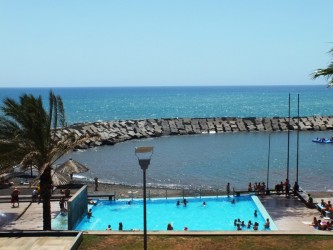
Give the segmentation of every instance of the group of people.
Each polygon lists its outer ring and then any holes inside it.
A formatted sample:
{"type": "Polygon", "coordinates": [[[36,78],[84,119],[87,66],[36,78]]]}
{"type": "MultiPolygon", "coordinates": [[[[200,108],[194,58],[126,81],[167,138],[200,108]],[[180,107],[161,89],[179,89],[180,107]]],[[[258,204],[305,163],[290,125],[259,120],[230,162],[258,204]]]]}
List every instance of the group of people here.
{"type": "MultiPolygon", "coordinates": [[[[248,187],[248,192],[255,192],[256,194],[260,194],[264,195],[266,192],[268,187],[267,187],[265,182],[255,182],[253,185],[252,182],[249,182],[248,187]]],[[[288,199],[290,194],[291,188],[291,186],[289,182],[289,179],[286,179],[284,182],[282,181],[279,183],[275,185],[275,190],[277,194],[284,193],[288,199]]],[[[297,181],[295,181],[293,188],[294,195],[296,195],[296,192],[299,192],[299,186],[297,181]]],[[[231,192],[230,183],[227,183],[226,190],[227,195],[229,198],[231,192]]],[[[233,191],[234,192],[235,192],[234,188],[233,191]]]]}
{"type": "Polygon", "coordinates": [[[185,198],[184,197],[182,202],[179,201],[179,199],[176,204],[177,207],[181,205],[181,203],[182,203],[184,207],[186,207],[188,203],[187,199],[185,198]]]}
{"type": "Polygon", "coordinates": [[[326,212],[331,212],[329,213],[333,214],[333,208],[330,200],[327,202],[325,202],[322,198],[321,203],[321,213],[323,217],[326,216],[326,212]]]}
{"type": "MultiPolygon", "coordinates": [[[[238,232],[240,230],[244,230],[241,228],[247,227],[247,229],[251,229],[252,226],[253,230],[257,231],[259,228],[259,223],[257,222],[252,223],[252,222],[250,219],[247,224],[247,226],[244,221],[240,221],[240,219],[235,219],[234,224],[237,228],[238,232]]],[[[270,222],[268,218],[267,217],[265,225],[264,223],[264,227],[265,229],[269,229],[270,227],[270,222]]]]}
{"type": "MultiPolygon", "coordinates": [[[[242,228],[246,226],[244,221],[242,221],[238,218],[239,219],[235,219],[234,222],[234,226],[238,227],[237,228],[237,230],[242,230],[242,228]]],[[[250,229],[253,225],[253,224],[250,219],[247,224],[247,228],[250,229]]]]}
{"type": "MultiPolygon", "coordinates": [[[[291,186],[288,179],[286,179],[285,182],[281,182],[275,185],[275,190],[277,194],[284,193],[284,191],[287,198],[288,198],[290,194],[291,186]]],[[[295,181],[293,188],[293,194],[296,195],[297,195],[297,192],[299,192],[299,185],[297,181],[295,181]]]]}
{"type": "Polygon", "coordinates": [[[315,218],[314,216],[313,221],[311,225],[312,226],[319,230],[333,230],[333,221],[329,222],[331,221],[325,221],[317,220],[316,216],[315,218]]]}
{"type": "MultiPolygon", "coordinates": [[[[242,230],[242,228],[247,227],[247,229],[251,229],[251,227],[256,231],[259,227],[259,223],[257,222],[252,223],[252,222],[250,219],[247,224],[247,226],[243,220],[242,222],[239,218],[234,220],[234,226],[238,227],[237,228],[237,230],[242,230]]],[[[264,226],[265,229],[269,229],[270,227],[270,222],[269,218],[267,218],[265,223],[264,226]]],[[[258,214],[256,209],[254,212],[254,217],[257,218],[258,214]]]]}
{"type": "Polygon", "coordinates": [[[266,189],[266,185],[265,182],[259,183],[261,182],[255,182],[253,186],[251,182],[249,182],[248,189],[249,193],[250,192],[254,191],[256,194],[265,194],[266,189]]]}

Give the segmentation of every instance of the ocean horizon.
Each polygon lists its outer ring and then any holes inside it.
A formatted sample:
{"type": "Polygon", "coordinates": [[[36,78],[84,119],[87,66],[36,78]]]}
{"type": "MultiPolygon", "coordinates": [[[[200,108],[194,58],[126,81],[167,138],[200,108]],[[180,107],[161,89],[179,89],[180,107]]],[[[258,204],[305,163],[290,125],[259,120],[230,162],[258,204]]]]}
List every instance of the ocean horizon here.
{"type": "MultiPolygon", "coordinates": [[[[129,119],[172,118],[180,117],[185,118],[232,117],[288,117],[288,95],[291,95],[291,116],[297,116],[297,95],[300,94],[300,116],[327,115],[333,115],[333,106],[331,102],[332,90],[322,85],[282,85],[280,86],[232,86],[166,87],[118,87],[52,88],[56,95],[60,95],[63,100],[68,124],[88,122],[118,120],[129,119]]],[[[0,100],[9,97],[16,99],[23,93],[29,93],[37,96],[41,95],[46,107],[48,103],[48,94],[51,88],[2,88],[0,92],[0,100]]]]}
{"type": "MultiPolygon", "coordinates": [[[[68,124],[87,122],[140,119],[176,118],[247,117],[288,117],[288,99],[289,93],[291,98],[291,116],[297,116],[297,96],[300,95],[300,116],[329,116],[333,114],[332,93],[326,86],[310,85],[284,85],[282,86],[231,86],[189,87],[127,87],[93,88],[53,88],[55,94],[61,96],[64,103],[68,124]]],[[[228,181],[237,189],[243,189],[247,187],[248,182],[267,182],[268,132],[240,132],[206,135],[172,136],[129,141],[111,146],[100,147],[68,154],[57,162],[61,163],[71,157],[87,165],[91,170],[80,176],[92,180],[96,175],[102,182],[132,185],[142,185],[141,173],[133,151],[136,146],[154,146],[154,154],[148,172],[148,182],[150,186],[223,189],[228,181]]],[[[333,174],[330,168],[333,159],[331,145],[320,145],[310,142],[313,137],[331,137],[332,131],[300,132],[299,163],[299,178],[301,187],[307,190],[325,191],[333,190],[332,183],[333,174]]],[[[269,184],[270,188],[278,182],[285,180],[287,162],[287,137],[285,132],[272,132],[271,165],[269,184]]],[[[46,104],[50,88],[2,88],[0,92],[0,99],[7,97],[17,98],[23,93],[30,93],[34,95],[41,95],[46,104]]],[[[290,183],[294,183],[296,176],[296,135],[292,132],[290,156],[290,183]]]]}

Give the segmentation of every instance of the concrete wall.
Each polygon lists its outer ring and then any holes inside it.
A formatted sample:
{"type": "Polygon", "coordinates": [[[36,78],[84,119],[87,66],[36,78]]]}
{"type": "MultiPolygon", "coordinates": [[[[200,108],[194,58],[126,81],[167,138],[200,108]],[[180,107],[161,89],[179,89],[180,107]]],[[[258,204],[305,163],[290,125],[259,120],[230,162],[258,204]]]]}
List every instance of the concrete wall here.
{"type": "Polygon", "coordinates": [[[80,221],[86,214],[87,212],[88,202],[88,198],[87,185],[85,185],[78,191],[77,191],[75,195],[71,197],[67,204],[68,208],[68,230],[74,230],[76,226],[80,221]]]}

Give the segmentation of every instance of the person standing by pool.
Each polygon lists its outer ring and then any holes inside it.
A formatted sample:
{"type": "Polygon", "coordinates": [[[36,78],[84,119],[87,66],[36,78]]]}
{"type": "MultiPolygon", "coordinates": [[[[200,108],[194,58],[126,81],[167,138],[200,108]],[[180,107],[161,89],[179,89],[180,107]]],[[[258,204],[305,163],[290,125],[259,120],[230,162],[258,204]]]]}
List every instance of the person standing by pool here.
{"type": "Polygon", "coordinates": [[[285,188],[286,194],[285,192],[286,198],[289,198],[289,194],[290,188],[289,180],[287,179],[286,178],[285,184],[285,188]]]}
{"type": "Polygon", "coordinates": [[[270,222],[268,218],[267,217],[266,222],[264,226],[265,229],[269,229],[270,225],[270,222]]]}
{"type": "Polygon", "coordinates": [[[60,211],[62,215],[65,215],[66,211],[66,210],[65,206],[66,202],[64,198],[65,197],[62,197],[59,202],[60,210],[60,211]]]}
{"type": "Polygon", "coordinates": [[[92,210],[90,208],[87,214],[87,218],[90,219],[92,216],[92,210]]]}
{"type": "Polygon", "coordinates": [[[257,217],[257,210],[254,211],[254,216],[257,217]]]}
{"type": "Polygon", "coordinates": [[[252,192],[252,186],[251,182],[249,182],[248,189],[249,192],[252,192]]]}
{"type": "Polygon", "coordinates": [[[17,207],[19,207],[19,195],[20,191],[15,187],[15,188],[12,193],[11,195],[11,199],[12,207],[13,208],[15,207],[15,203],[17,203],[17,207]]]}
{"type": "Polygon", "coordinates": [[[96,177],[94,178],[95,184],[95,191],[98,191],[98,177],[96,177]]]}
{"type": "Polygon", "coordinates": [[[299,192],[299,186],[297,181],[295,181],[293,189],[294,196],[297,196],[297,192],[299,192]]]}
{"type": "Polygon", "coordinates": [[[119,229],[118,227],[119,231],[121,231],[123,230],[123,226],[122,222],[119,222],[119,229]]]}
{"type": "Polygon", "coordinates": [[[313,197],[312,199],[311,194],[308,194],[308,201],[306,203],[307,207],[313,207],[313,197]]]}
{"type": "Polygon", "coordinates": [[[226,189],[228,198],[230,197],[230,184],[228,181],[226,189]]]}
{"type": "Polygon", "coordinates": [[[37,189],[33,189],[32,194],[32,202],[37,202],[38,194],[38,193],[37,189]]]}

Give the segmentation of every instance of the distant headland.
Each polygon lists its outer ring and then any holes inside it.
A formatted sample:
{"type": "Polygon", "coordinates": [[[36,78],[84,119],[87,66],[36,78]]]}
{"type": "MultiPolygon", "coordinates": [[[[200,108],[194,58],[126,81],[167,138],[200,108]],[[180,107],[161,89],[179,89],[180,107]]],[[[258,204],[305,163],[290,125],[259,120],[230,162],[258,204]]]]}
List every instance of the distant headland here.
{"type": "Polygon", "coordinates": [[[288,117],[259,118],[255,117],[238,118],[234,117],[208,118],[168,118],[154,119],[132,120],[117,120],[106,122],[99,122],[74,124],[62,129],[66,132],[73,132],[80,136],[84,134],[88,134],[88,139],[76,149],[85,149],[98,146],[107,145],[112,145],[129,140],[136,139],[156,137],[172,135],[183,135],[217,133],[240,132],[261,132],[284,131],[290,130],[311,131],[318,131],[333,130],[333,116],[311,116],[309,117],[300,117],[298,123],[298,117],[290,117],[290,123],[288,117]]]}

